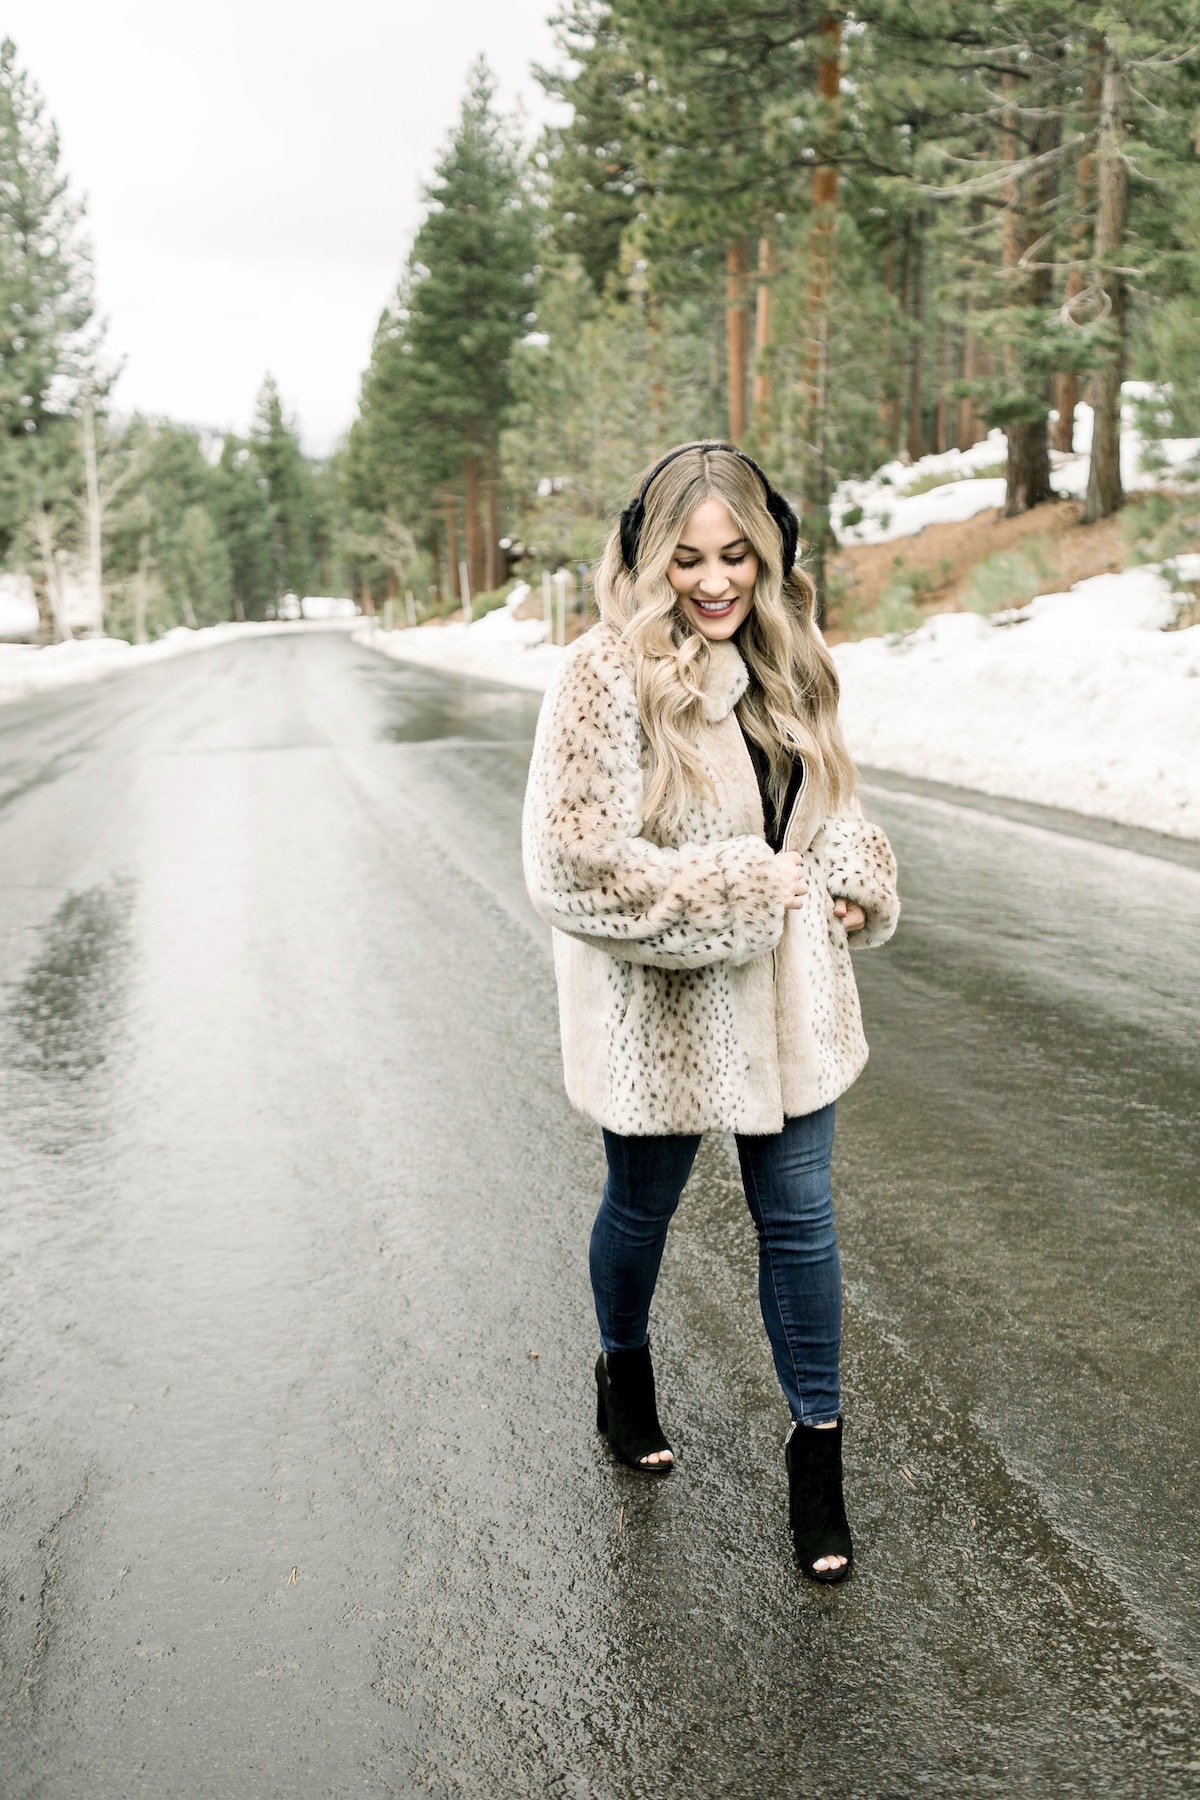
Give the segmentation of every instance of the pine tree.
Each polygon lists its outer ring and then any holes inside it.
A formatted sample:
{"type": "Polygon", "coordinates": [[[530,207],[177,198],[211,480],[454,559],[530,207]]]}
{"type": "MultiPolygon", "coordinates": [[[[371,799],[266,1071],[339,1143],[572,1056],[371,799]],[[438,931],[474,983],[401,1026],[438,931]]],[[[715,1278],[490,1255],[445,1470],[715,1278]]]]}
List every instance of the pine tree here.
{"type": "MultiPolygon", "coordinates": [[[[1100,353],[1092,381],[1093,441],[1084,517],[1090,522],[1114,512],[1124,501],[1120,464],[1121,384],[1127,372],[1134,322],[1154,313],[1153,288],[1169,292],[1179,274],[1197,276],[1190,223],[1196,212],[1197,183],[1195,119],[1200,98],[1200,81],[1194,51],[1200,27],[1200,9],[1195,0],[1180,0],[1180,4],[1146,4],[1127,22],[1114,21],[1105,8],[1091,18],[1100,64],[1095,159],[1095,221],[1089,270],[1093,320],[1100,353]]],[[[1199,302],[1195,285],[1189,284],[1192,317],[1199,302]]]]}
{"type": "Polygon", "coordinates": [[[259,392],[251,437],[267,487],[273,516],[275,565],[282,590],[302,596],[315,590],[318,573],[315,554],[315,499],[310,466],[305,458],[295,422],[286,417],[274,378],[268,374],[259,392]]]}
{"type": "Polygon", "coordinates": [[[230,618],[233,595],[233,573],[228,550],[211,512],[203,505],[196,504],[187,508],[182,517],[174,543],[173,572],[177,583],[184,623],[194,628],[214,624],[230,618]]]}
{"type": "Polygon", "coordinates": [[[576,260],[545,279],[539,306],[540,338],[516,351],[513,372],[515,399],[504,441],[505,474],[523,504],[524,532],[546,567],[596,556],[613,516],[627,500],[632,476],[673,441],[721,435],[725,401],[723,383],[714,377],[710,329],[714,314],[691,298],[671,302],[652,312],[635,296],[623,299],[611,290],[598,299],[576,260]]]}
{"type": "Polygon", "coordinates": [[[646,197],[646,184],[631,127],[631,108],[644,84],[644,76],[614,25],[611,5],[605,0],[573,0],[551,20],[565,66],[535,71],[548,96],[571,107],[571,120],[544,133],[542,152],[548,171],[547,233],[557,258],[576,257],[598,296],[620,275],[623,241],[646,197]]]}
{"type": "Polygon", "coordinates": [[[496,586],[498,578],[498,441],[510,397],[510,361],[514,343],[533,321],[533,217],[522,184],[519,154],[494,110],[492,79],[481,61],[473,72],[459,122],[426,194],[429,211],[418,232],[395,303],[381,318],[347,458],[348,499],[382,517],[390,509],[432,534],[441,504],[452,579],[456,579],[458,518],[464,522],[466,560],[473,589],[496,586]]]}
{"type": "MultiPolygon", "coordinates": [[[[90,255],[80,231],[82,207],[72,199],[59,164],[59,143],[36,87],[18,66],[15,45],[7,38],[0,45],[0,559],[10,556],[22,531],[30,539],[44,534],[52,507],[67,508],[74,488],[82,483],[83,467],[75,468],[75,444],[69,418],[82,393],[99,385],[96,337],[87,333],[93,310],[90,255]]],[[[55,635],[45,580],[35,574],[46,635],[55,635]]],[[[31,554],[31,566],[37,571],[41,559],[31,554]]]]}
{"type": "Polygon", "coordinates": [[[152,635],[179,625],[207,624],[229,616],[231,600],[227,553],[214,516],[218,478],[198,432],[185,427],[134,417],[116,447],[122,463],[115,501],[106,519],[106,567],[110,589],[109,630],[135,636],[140,629],[152,635]]]}
{"type": "Polygon", "coordinates": [[[697,280],[711,292],[718,279],[724,284],[727,435],[738,440],[748,436],[751,387],[751,308],[754,304],[758,356],[765,376],[768,355],[774,233],[783,215],[808,206],[812,175],[812,139],[802,131],[814,122],[823,7],[805,4],[730,11],[720,0],[614,0],[613,23],[645,71],[639,91],[630,97],[630,123],[647,193],[645,247],[654,286],[666,293],[697,280]],[[756,296],[752,266],[759,268],[756,296]]]}
{"type": "Polygon", "coordinates": [[[231,435],[225,439],[215,473],[211,508],[230,561],[233,615],[238,620],[266,617],[283,590],[277,553],[276,520],[267,477],[253,445],[231,435]]]}

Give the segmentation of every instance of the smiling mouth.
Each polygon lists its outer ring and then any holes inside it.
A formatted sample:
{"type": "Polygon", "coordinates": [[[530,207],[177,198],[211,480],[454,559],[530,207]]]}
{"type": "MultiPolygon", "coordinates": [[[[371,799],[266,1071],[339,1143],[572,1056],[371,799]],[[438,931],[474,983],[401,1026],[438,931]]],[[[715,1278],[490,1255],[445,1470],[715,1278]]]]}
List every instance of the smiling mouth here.
{"type": "Polygon", "coordinates": [[[736,595],[728,599],[716,602],[693,599],[693,603],[697,609],[707,616],[716,618],[724,616],[733,610],[739,601],[736,595]]]}

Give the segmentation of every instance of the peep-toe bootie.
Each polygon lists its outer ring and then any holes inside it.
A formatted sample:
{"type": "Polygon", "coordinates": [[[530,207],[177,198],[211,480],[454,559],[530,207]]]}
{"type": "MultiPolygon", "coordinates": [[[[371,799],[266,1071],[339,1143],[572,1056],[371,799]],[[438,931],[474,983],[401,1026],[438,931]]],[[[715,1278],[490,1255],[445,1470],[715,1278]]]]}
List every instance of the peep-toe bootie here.
{"type": "Polygon", "coordinates": [[[654,1379],[649,1342],[640,1349],[601,1353],[596,1365],[597,1401],[597,1429],[605,1433],[612,1451],[622,1463],[642,1473],[662,1477],[672,1472],[673,1460],[648,1463],[644,1459],[653,1453],[675,1455],[664,1435],[657,1416],[654,1379]]]}
{"type": "Polygon", "coordinates": [[[812,1580],[828,1585],[842,1581],[849,1574],[853,1557],[852,1541],[844,1503],[842,1479],[842,1446],[843,1424],[840,1415],[834,1428],[822,1429],[804,1426],[794,1420],[785,1439],[785,1459],[789,1484],[789,1523],[798,1560],[805,1574],[812,1580]],[[831,1569],[817,1570],[814,1563],[831,1556],[845,1556],[846,1562],[831,1569]]]}

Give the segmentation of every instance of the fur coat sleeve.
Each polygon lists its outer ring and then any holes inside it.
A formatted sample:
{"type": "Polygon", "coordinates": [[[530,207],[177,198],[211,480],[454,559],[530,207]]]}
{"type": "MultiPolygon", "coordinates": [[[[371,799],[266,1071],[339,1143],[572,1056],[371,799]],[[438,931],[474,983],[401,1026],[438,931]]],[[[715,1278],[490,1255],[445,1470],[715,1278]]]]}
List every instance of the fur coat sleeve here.
{"type": "Polygon", "coordinates": [[[581,640],[579,651],[566,662],[548,692],[539,719],[525,805],[523,836],[526,880],[536,910],[552,927],[625,960],[672,971],[724,962],[739,966],[776,947],[784,926],[784,907],[774,853],[760,835],[723,836],[666,847],[643,836],[640,730],[634,685],[611,648],[581,640]]]}
{"type": "Polygon", "coordinates": [[[820,827],[810,846],[821,870],[827,891],[836,898],[844,898],[862,906],[866,916],[866,927],[849,938],[850,947],[876,947],[889,941],[899,921],[896,861],[885,832],[865,819],[856,800],[850,807],[831,816],[820,827]]]}

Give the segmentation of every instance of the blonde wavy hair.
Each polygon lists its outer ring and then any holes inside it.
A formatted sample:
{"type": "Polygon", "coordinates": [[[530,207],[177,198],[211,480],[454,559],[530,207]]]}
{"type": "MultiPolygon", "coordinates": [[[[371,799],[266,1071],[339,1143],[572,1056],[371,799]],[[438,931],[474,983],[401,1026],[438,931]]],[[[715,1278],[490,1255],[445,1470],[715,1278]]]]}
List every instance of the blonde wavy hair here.
{"type": "Polygon", "coordinates": [[[766,753],[769,764],[768,794],[777,816],[786,796],[794,751],[802,754],[828,814],[846,803],[856,791],[856,773],[838,722],[839,682],[835,665],[815,626],[815,587],[801,568],[783,569],[781,531],[768,510],[759,473],[730,450],[699,446],[684,449],[655,477],[647,493],[635,575],[624,565],[619,528],[612,532],[596,572],[595,589],[601,617],[631,649],[640,717],[650,750],[644,801],[645,822],[661,833],[680,826],[694,797],[715,791],[697,746],[711,646],[684,619],[667,573],[690,516],[708,497],[722,500],[759,558],[753,605],[735,640],[751,679],[736,711],[746,734],[766,753]]]}

